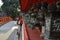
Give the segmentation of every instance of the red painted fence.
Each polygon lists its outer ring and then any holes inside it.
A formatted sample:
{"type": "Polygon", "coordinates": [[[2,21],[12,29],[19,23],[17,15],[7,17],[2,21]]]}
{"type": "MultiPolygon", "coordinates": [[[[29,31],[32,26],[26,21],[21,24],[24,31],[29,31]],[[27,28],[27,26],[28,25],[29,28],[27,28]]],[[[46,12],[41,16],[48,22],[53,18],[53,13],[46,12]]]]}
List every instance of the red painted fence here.
{"type": "Polygon", "coordinates": [[[26,25],[23,19],[22,30],[22,40],[28,40],[28,36],[26,28],[26,25]]]}

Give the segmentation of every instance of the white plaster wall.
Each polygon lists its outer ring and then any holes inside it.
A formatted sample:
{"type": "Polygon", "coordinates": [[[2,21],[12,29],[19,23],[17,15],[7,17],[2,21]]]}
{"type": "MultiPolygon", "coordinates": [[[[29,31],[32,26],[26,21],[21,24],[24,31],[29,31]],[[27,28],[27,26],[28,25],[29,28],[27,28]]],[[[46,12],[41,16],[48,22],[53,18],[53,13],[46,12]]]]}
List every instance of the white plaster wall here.
{"type": "Polygon", "coordinates": [[[1,27],[0,28],[0,40],[18,40],[17,34],[18,24],[17,26],[16,21],[13,21],[9,22],[1,27]]]}
{"type": "Polygon", "coordinates": [[[8,38],[7,40],[18,40],[17,34],[17,30],[15,29],[8,38]]]}

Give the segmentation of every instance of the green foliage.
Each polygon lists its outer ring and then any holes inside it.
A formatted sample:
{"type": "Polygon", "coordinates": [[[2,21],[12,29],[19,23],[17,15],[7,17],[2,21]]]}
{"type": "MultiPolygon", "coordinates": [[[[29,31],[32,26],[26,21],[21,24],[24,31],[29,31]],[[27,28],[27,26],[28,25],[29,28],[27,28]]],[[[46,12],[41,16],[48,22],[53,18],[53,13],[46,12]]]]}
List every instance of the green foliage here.
{"type": "Polygon", "coordinates": [[[2,9],[0,7],[0,12],[2,12],[2,9]]]}
{"type": "Polygon", "coordinates": [[[19,9],[20,8],[19,5],[19,0],[2,0],[4,4],[1,6],[2,10],[6,13],[7,13],[7,16],[10,16],[14,18],[15,16],[19,16],[19,12],[20,13],[17,9],[18,8],[19,9]]]}

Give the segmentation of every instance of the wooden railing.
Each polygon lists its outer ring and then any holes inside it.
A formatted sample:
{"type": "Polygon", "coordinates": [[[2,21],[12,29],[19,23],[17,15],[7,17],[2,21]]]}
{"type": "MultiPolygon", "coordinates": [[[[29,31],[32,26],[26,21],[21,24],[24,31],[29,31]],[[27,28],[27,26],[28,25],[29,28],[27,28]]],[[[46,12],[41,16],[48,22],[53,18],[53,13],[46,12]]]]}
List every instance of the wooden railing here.
{"type": "Polygon", "coordinates": [[[12,18],[10,17],[5,17],[7,16],[3,17],[0,17],[0,26],[6,23],[7,22],[12,21],[12,18]]]}

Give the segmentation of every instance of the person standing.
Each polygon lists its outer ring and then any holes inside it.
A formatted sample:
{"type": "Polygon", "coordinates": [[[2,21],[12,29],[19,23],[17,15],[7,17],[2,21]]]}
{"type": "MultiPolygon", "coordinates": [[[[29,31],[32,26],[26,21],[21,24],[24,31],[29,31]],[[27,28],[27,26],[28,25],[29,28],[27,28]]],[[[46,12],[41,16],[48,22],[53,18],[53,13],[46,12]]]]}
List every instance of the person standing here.
{"type": "Polygon", "coordinates": [[[20,40],[20,34],[22,30],[22,23],[23,25],[22,15],[17,22],[18,28],[18,40],[20,40]]]}

